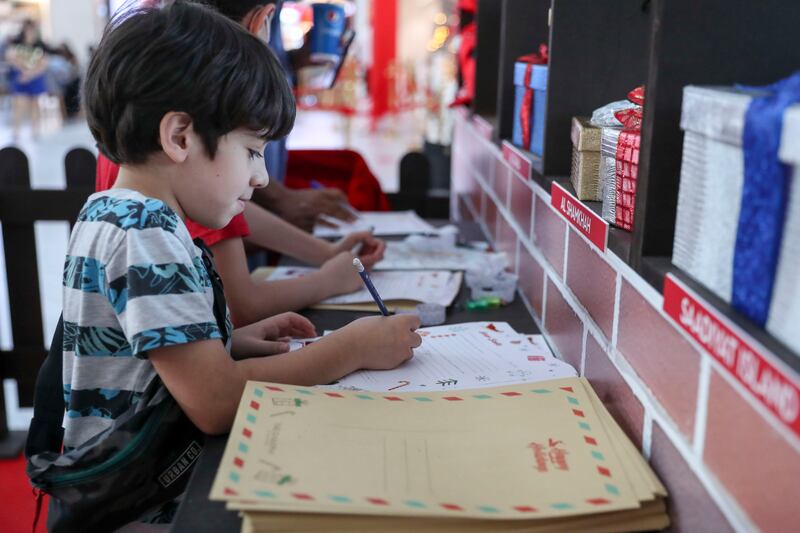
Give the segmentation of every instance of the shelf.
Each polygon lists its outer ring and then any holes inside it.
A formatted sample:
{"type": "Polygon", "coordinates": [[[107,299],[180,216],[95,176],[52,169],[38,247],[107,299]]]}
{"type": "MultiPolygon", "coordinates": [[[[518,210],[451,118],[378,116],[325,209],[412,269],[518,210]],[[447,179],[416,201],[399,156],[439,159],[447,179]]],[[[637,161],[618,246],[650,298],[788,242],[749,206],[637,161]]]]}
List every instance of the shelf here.
{"type": "Polygon", "coordinates": [[[800,356],[778,340],[765,330],[748,319],[735,310],[727,303],[696,281],[689,275],[674,265],[669,257],[659,256],[643,257],[641,272],[644,279],[659,292],[663,294],[664,280],[666,274],[671,273],[700,297],[707,302],[708,306],[713,309],[721,316],[729,320],[787,365],[795,372],[800,373],[800,356]]]}

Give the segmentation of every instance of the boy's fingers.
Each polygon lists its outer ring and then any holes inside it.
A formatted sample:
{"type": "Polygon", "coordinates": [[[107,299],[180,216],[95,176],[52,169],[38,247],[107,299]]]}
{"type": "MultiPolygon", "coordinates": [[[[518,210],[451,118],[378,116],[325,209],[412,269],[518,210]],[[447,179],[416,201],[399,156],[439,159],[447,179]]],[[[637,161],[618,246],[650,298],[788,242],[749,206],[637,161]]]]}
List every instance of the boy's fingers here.
{"type": "Polygon", "coordinates": [[[408,327],[411,331],[418,329],[421,325],[421,321],[419,316],[415,314],[408,314],[406,315],[399,315],[403,320],[407,322],[408,327]]]}
{"type": "Polygon", "coordinates": [[[338,189],[329,188],[316,191],[314,191],[317,195],[318,201],[317,205],[319,206],[321,212],[328,215],[344,221],[352,221],[355,217],[345,206],[347,199],[346,195],[338,189]]]}
{"type": "Polygon", "coordinates": [[[284,342],[268,341],[260,341],[257,346],[259,352],[263,355],[273,355],[288,352],[290,347],[288,342],[284,342]]]}
{"type": "Polygon", "coordinates": [[[422,337],[416,333],[412,333],[412,337],[411,341],[412,343],[412,347],[415,348],[419,347],[422,343],[422,337]]]}
{"type": "Polygon", "coordinates": [[[338,202],[347,202],[347,196],[340,190],[336,188],[327,188],[321,190],[320,193],[324,195],[333,201],[338,202]]]}
{"type": "Polygon", "coordinates": [[[316,331],[315,327],[311,321],[301,315],[291,314],[287,319],[286,326],[287,332],[294,336],[298,336],[311,337],[316,336],[316,331]]]}
{"type": "Polygon", "coordinates": [[[390,319],[400,321],[400,327],[401,327],[411,333],[415,330],[419,328],[421,324],[419,316],[415,314],[403,314],[399,315],[395,315],[390,319]]]}
{"type": "Polygon", "coordinates": [[[374,240],[370,232],[366,231],[359,231],[351,233],[344,239],[349,239],[353,246],[354,245],[359,242],[363,241],[366,243],[370,243],[370,241],[374,240]]]}

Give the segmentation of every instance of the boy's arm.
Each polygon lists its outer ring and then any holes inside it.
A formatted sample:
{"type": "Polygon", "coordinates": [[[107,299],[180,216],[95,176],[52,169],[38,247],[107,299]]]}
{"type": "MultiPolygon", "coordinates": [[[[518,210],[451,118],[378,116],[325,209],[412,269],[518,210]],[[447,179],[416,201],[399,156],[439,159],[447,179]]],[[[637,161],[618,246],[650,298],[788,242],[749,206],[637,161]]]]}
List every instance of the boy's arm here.
{"type": "Polygon", "coordinates": [[[251,232],[245,240],[263,248],[267,248],[290,256],[311,265],[318,266],[339,253],[358,247],[361,261],[368,269],[383,258],[385,243],[373,237],[369,231],[353,232],[334,244],[315,237],[311,234],[302,230],[256,204],[249,202],[245,208],[245,217],[251,232]]]}
{"type": "Polygon", "coordinates": [[[419,346],[421,339],[413,330],[419,327],[419,319],[411,314],[392,317],[369,317],[360,319],[300,350],[271,356],[234,361],[228,354],[219,340],[206,340],[150,350],[149,357],[161,379],[187,415],[198,428],[209,434],[226,433],[232,424],[245,383],[249,380],[266,381],[306,386],[329,383],[361,368],[387,369],[395,367],[412,357],[412,348],[419,346]]]}
{"type": "Polygon", "coordinates": [[[353,215],[342,205],[347,203],[347,197],[343,192],[335,188],[313,189],[290,189],[278,181],[271,180],[268,186],[254,191],[253,200],[260,205],[274,212],[287,221],[307,231],[311,231],[318,216],[324,214],[346,221],[353,221],[353,215]]]}
{"type": "Polygon", "coordinates": [[[295,226],[253,202],[248,202],[245,208],[245,216],[251,232],[247,240],[260,247],[272,250],[288,255],[306,263],[317,266],[335,255],[334,245],[323,240],[316,238],[311,234],[295,226]]]}
{"type": "Polygon", "coordinates": [[[340,336],[329,336],[299,351],[264,357],[233,361],[219,340],[207,340],[156,349],[149,352],[149,357],[165,385],[187,415],[198,428],[208,434],[219,434],[227,432],[232,424],[245,383],[249,380],[267,381],[300,385],[312,385],[331,382],[361,367],[355,351],[346,349],[340,336]]]}
{"type": "Polygon", "coordinates": [[[238,238],[224,239],[210,248],[214,254],[217,269],[223,281],[227,303],[235,326],[247,325],[263,318],[287,311],[298,310],[317,303],[332,296],[357,290],[361,282],[352,265],[352,257],[337,257],[329,261],[319,270],[301,278],[275,281],[257,281],[252,278],[248,269],[246,257],[242,240],[238,238]]]}

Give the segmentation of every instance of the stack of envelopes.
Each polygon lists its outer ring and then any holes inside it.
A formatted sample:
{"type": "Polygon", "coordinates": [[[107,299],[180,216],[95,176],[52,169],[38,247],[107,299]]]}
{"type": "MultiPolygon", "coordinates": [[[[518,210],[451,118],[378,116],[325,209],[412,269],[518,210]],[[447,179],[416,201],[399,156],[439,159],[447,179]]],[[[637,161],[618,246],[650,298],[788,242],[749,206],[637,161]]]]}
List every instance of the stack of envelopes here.
{"type": "Polygon", "coordinates": [[[664,529],[669,524],[664,505],[666,491],[641,455],[609,415],[585,378],[571,378],[501,387],[430,393],[403,393],[339,391],[256,382],[248,382],[211,492],[211,499],[226,501],[229,509],[243,514],[243,531],[572,531],[631,531],[664,529]]]}

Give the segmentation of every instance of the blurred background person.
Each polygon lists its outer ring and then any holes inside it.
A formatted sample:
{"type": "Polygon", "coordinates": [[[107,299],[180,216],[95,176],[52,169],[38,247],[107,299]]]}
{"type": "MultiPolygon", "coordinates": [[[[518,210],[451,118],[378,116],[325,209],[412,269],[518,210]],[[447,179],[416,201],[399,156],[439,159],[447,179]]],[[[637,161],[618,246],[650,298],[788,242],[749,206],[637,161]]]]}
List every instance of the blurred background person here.
{"type": "Polygon", "coordinates": [[[80,65],[76,56],[66,41],[49,53],[47,68],[48,92],[58,98],[62,120],[76,119],[80,111],[80,95],[81,73],[80,65]]]}
{"type": "Polygon", "coordinates": [[[20,33],[6,50],[6,60],[10,66],[10,90],[13,97],[13,139],[18,139],[21,126],[25,117],[30,121],[31,131],[34,138],[38,137],[40,117],[39,97],[47,93],[46,73],[48,65],[48,48],[41,39],[38,26],[33,20],[24,20],[20,33]]]}

